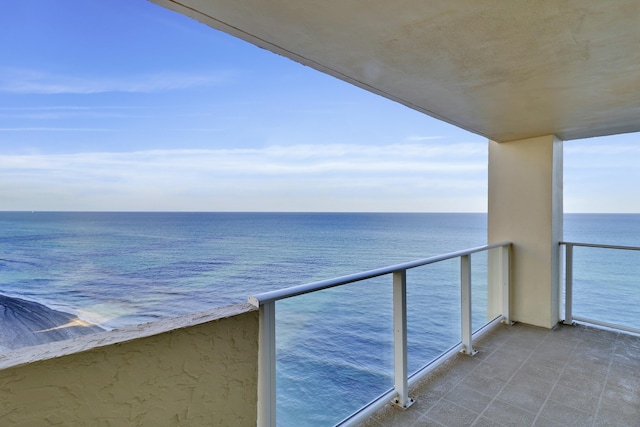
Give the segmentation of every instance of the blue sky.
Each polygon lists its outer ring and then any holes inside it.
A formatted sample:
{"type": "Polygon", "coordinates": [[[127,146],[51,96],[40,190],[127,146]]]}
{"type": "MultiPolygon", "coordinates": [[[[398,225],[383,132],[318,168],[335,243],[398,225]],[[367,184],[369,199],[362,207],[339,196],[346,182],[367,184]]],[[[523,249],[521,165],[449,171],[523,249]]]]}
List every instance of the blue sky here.
{"type": "MultiPolygon", "coordinates": [[[[0,20],[0,196],[2,210],[317,211],[486,211],[487,144],[486,140],[349,85],[142,0],[22,0],[4,5],[0,20]]],[[[640,148],[638,134],[565,142],[565,212],[640,212],[640,148]]]]}

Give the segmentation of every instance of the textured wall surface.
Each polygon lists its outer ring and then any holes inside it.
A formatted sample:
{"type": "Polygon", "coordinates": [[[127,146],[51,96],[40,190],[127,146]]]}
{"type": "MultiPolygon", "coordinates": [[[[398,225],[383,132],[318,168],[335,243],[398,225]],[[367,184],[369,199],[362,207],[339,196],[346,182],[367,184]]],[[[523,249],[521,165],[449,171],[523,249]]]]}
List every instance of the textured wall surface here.
{"type": "Polygon", "coordinates": [[[68,342],[53,343],[16,352],[0,361],[0,426],[25,426],[57,425],[68,426],[255,426],[257,410],[258,336],[258,312],[249,304],[241,304],[198,315],[165,320],[142,326],[77,338],[68,342]],[[80,351],[67,354],[69,348],[80,351]],[[38,352],[43,357],[36,361],[38,352]]]}

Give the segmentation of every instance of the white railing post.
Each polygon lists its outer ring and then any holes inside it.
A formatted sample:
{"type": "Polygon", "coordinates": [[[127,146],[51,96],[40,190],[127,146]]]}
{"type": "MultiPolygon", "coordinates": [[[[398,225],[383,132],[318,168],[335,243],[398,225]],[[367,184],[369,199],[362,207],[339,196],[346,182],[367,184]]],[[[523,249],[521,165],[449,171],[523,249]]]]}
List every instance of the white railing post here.
{"type": "Polygon", "coordinates": [[[275,301],[271,301],[260,305],[259,310],[259,348],[258,355],[259,359],[258,374],[258,412],[257,427],[276,427],[276,369],[275,312],[275,301]]]}
{"type": "Polygon", "coordinates": [[[565,318],[562,324],[573,325],[572,304],[572,300],[573,292],[572,288],[573,282],[573,244],[569,243],[565,243],[565,249],[566,247],[565,256],[565,318]]]}
{"type": "Polygon", "coordinates": [[[397,396],[391,401],[395,406],[406,409],[415,402],[408,395],[407,339],[406,288],[406,270],[393,271],[393,319],[394,341],[394,385],[397,396]]]}
{"type": "MultiPolygon", "coordinates": [[[[257,427],[276,427],[276,338],[275,303],[280,300],[386,275],[393,274],[394,371],[394,389],[389,391],[372,403],[348,418],[349,422],[364,419],[362,414],[369,414],[380,408],[396,395],[392,402],[405,410],[415,401],[408,396],[407,327],[406,270],[461,257],[462,262],[461,271],[461,317],[463,342],[461,346],[464,352],[472,355],[476,353],[472,346],[471,291],[471,277],[470,254],[504,246],[505,242],[492,244],[444,254],[340,277],[262,293],[248,298],[248,302],[259,309],[258,390],[258,404],[257,427]]],[[[412,381],[428,372],[426,365],[412,376],[412,381]]],[[[457,346],[452,352],[461,347],[457,346]]]]}
{"type": "Polygon", "coordinates": [[[471,264],[470,255],[464,255],[460,257],[461,263],[461,323],[462,341],[463,349],[460,351],[465,354],[473,356],[477,353],[472,344],[472,315],[471,292],[471,264]]]}
{"type": "Polygon", "coordinates": [[[503,318],[502,322],[508,325],[512,325],[510,314],[510,251],[511,245],[505,245],[500,248],[500,273],[502,289],[502,312],[503,318]]]}

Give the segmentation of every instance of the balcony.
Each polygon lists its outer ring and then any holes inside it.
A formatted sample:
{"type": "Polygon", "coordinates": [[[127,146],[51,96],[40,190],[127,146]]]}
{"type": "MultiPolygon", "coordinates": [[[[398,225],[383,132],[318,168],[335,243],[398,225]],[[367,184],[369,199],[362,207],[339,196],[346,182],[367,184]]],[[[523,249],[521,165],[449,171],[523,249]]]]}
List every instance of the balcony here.
{"type": "Polygon", "coordinates": [[[633,253],[640,249],[636,247],[560,242],[565,248],[564,322],[551,330],[522,324],[498,326],[476,343],[479,353],[473,358],[458,355],[417,384],[410,392],[417,402],[409,411],[399,411],[389,404],[377,411],[364,425],[377,426],[639,426],[640,412],[640,329],[630,324],[635,320],[632,309],[637,306],[637,286],[625,290],[624,278],[638,277],[633,270],[638,263],[633,253]],[[574,297],[582,310],[594,311],[594,300],[605,295],[610,303],[621,308],[617,313],[601,312],[598,319],[574,315],[574,297]],[[574,276],[594,275],[595,271],[614,280],[604,280],[590,287],[589,280],[580,280],[579,295],[574,295],[574,276]],[[614,281],[618,282],[619,294],[601,289],[611,289],[614,281]],[[602,329],[576,324],[573,320],[608,328],[602,329]],[[604,257],[602,251],[616,251],[613,257],[604,257]],[[581,248],[580,258],[574,255],[575,248],[581,248]],[[574,274],[574,263],[578,264],[578,274],[574,274]]]}
{"type": "MultiPolygon", "coordinates": [[[[638,336],[578,326],[555,326],[560,318],[559,259],[563,209],[562,140],[640,131],[637,89],[638,48],[637,2],[627,0],[613,6],[592,0],[542,8],[536,2],[501,5],[494,2],[444,1],[427,8],[420,2],[403,2],[403,9],[379,1],[363,7],[355,2],[153,0],[162,5],[260,46],[397,102],[489,138],[488,242],[513,241],[512,258],[502,245],[495,267],[488,267],[486,325],[474,337],[470,258],[476,250],[455,254],[460,260],[459,342],[444,355],[411,375],[407,355],[408,332],[406,286],[406,270],[444,260],[430,260],[378,270],[375,276],[392,275],[393,301],[392,387],[346,420],[342,424],[399,425],[586,425],[637,426],[640,418],[638,336]],[[546,328],[511,323],[511,313],[516,320],[546,328]]],[[[280,298],[375,277],[369,272],[275,295],[258,295],[248,304],[217,309],[206,313],[24,349],[0,356],[0,425],[256,425],[276,425],[275,360],[275,304],[280,298]]],[[[568,267],[565,320],[593,321],[575,310],[582,300],[568,267]]],[[[626,307],[638,291],[624,291],[618,308],[626,307]]],[[[618,319],[593,319],[605,326],[618,327],[618,319]]]]}
{"type": "Polygon", "coordinates": [[[389,405],[375,413],[363,426],[562,426],[637,426],[640,416],[640,337],[581,325],[561,326],[554,330],[519,324],[512,326],[500,325],[476,344],[479,353],[474,357],[459,355],[417,384],[410,392],[417,402],[408,410],[403,412],[389,405]]]}
{"type": "MultiPolygon", "coordinates": [[[[626,332],[569,324],[550,329],[523,324],[510,325],[509,310],[510,244],[494,244],[251,297],[253,305],[243,304],[194,315],[23,349],[0,355],[0,425],[33,425],[43,421],[86,424],[112,422],[145,425],[256,425],[288,425],[276,418],[275,349],[278,335],[274,327],[276,301],[351,283],[390,276],[393,289],[393,351],[392,387],[341,421],[339,425],[392,426],[524,426],[589,425],[636,426],[640,416],[640,336],[626,333],[634,327],[607,323],[626,332]],[[413,301],[406,299],[407,271],[450,261],[459,262],[460,310],[460,342],[413,373],[409,372],[406,317],[413,301]],[[471,258],[489,251],[496,257],[487,257],[487,265],[493,265],[498,273],[480,272],[498,280],[487,280],[489,308],[493,299],[500,302],[484,314],[487,325],[474,324],[473,293],[479,288],[471,281],[471,258]],[[500,315],[490,314],[498,307],[500,315]]],[[[574,288],[574,255],[571,250],[578,246],[603,248],[599,245],[561,243],[568,249],[566,315],[573,314],[574,288]]],[[[628,252],[636,247],[615,248],[628,252]]],[[[337,395],[335,399],[347,399],[349,395],[337,395]]]]}

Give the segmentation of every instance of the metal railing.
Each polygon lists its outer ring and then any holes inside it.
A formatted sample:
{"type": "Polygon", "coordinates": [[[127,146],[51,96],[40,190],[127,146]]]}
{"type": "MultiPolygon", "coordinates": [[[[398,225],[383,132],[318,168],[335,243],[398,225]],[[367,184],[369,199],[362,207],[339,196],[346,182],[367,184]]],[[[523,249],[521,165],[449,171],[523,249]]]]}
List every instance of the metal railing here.
{"type": "Polygon", "coordinates": [[[412,375],[408,376],[407,353],[407,270],[460,257],[461,321],[461,342],[446,353],[448,355],[458,351],[470,355],[475,354],[473,343],[471,295],[471,255],[500,247],[499,265],[497,278],[502,294],[501,304],[503,313],[486,324],[501,321],[510,324],[509,305],[509,264],[511,243],[503,242],[440,255],[336,278],[264,293],[249,297],[249,302],[259,308],[259,362],[258,385],[258,415],[257,426],[262,427],[276,427],[276,340],[275,303],[281,300],[386,275],[392,275],[393,295],[393,306],[394,388],[390,390],[340,423],[340,425],[347,425],[359,422],[391,400],[394,405],[406,409],[414,402],[408,395],[410,384],[427,374],[435,361],[425,366],[412,375]]]}
{"type": "Polygon", "coordinates": [[[640,247],[630,246],[608,245],[569,242],[561,241],[560,244],[565,246],[565,310],[563,323],[571,325],[576,321],[582,322],[633,333],[640,334],[640,329],[604,321],[573,315],[573,305],[574,273],[573,269],[574,261],[574,247],[586,247],[606,249],[626,250],[633,251],[640,251],[640,247]]]}

